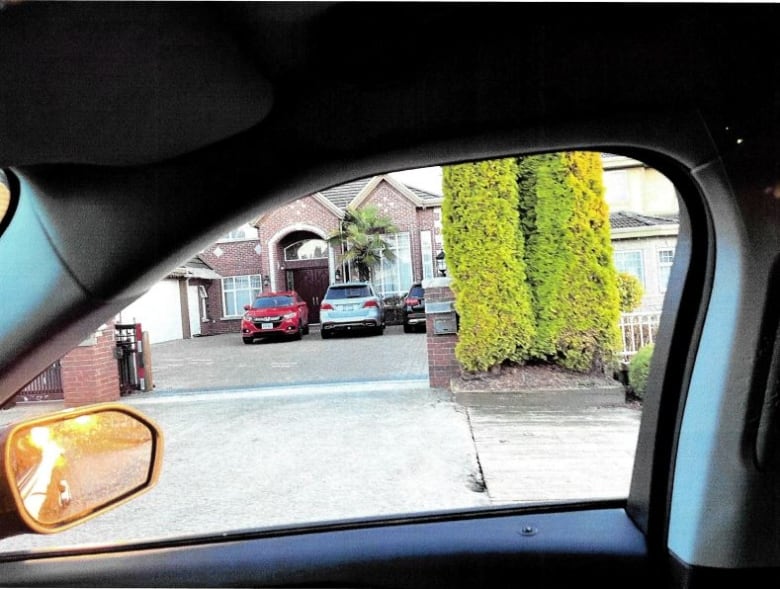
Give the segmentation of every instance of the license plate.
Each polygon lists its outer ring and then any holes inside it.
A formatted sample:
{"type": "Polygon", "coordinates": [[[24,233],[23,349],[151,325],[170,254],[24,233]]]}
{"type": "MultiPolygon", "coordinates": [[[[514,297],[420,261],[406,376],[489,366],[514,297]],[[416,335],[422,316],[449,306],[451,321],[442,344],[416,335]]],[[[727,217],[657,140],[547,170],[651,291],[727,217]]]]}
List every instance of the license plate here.
{"type": "Polygon", "coordinates": [[[260,328],[264,330],[273,329],[273,323],[262,323],[260,328]]]}

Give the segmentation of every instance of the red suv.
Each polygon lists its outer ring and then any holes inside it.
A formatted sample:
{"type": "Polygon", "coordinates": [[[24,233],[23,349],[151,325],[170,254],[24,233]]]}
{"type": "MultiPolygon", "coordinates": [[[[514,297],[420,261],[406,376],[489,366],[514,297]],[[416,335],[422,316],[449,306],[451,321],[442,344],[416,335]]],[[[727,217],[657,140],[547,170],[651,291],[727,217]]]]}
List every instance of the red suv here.
{"type": "Polygon", "coordinates": [[[276,335],[291,336],[295,339],[300,340],[302,336],[309,333],[308,312],[308,304],[294,291],[282,291],[270,293],[264,293],[258,296],[252,305],[245,305],[246,312],[241,320],[241,331],[244,344],[252,344],[255,338],[276,335]]]}

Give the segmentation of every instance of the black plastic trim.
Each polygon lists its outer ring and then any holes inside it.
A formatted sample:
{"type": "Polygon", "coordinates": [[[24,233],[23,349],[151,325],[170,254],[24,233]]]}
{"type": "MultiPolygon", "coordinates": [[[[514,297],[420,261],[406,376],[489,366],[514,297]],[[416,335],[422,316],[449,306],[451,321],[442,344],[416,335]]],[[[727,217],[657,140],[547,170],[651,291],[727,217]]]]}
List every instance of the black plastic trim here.
{"type": "Polygon", "coordinates": [[[621,588],[655,586],[653,572],[648,566],[645,538],[620,507],[545,513],[537,512],[515,515],[380,525],[253,538],[235,539],[174,547],[169,546],[104,553],[92,549],[86,554],[0,563],[0,575],[4,586],[145,586],[166,587],[170,586],[381,587],[569,587],[578,585],[621,588]]]}

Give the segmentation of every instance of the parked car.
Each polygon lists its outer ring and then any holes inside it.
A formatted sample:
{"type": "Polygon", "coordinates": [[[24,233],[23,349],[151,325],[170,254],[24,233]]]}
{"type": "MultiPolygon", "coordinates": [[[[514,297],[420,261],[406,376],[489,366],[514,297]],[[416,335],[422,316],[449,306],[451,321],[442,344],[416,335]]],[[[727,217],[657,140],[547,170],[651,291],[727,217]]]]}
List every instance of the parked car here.
{"type": "MultiPolygon", "coordinates": [[[[0,583],[4,586],[161,586],[390,587],[658,588],[763,587],[780,574],[780,415],[778,411],[780,199],[780,62],[777,46],[780,6],[773,3],[187,2],[43,2],[0,2],[0,167],[8,173],[10,198],[0,226],[0,402],[5,401],[173,269],[259,208],[265,210],[353,180],[406,169],[587,148],[637,158],[670,178],[680,196],[680,230],[644,397],[630,487],[612,498],[520,502],[479,508],[438,509],[433,501],[424,513],[381,514],[370,510],[302,524],[248,522],[246,527],[167,538],[153,521],[158,509],[154,492],[128,507],[134,518],[149,518],[149,537],[31,551],[0,550],[0,583]]],[[[212,449],[225,466],[217,473],[189,463],[197,499],[178,506],[179,517],[218,521],[225,506],[238,503],[250,515],[232,475],[256,457],[257,484],[288,497],[289,513],[301,506],[290,480],[262,469],[262,458],[215,438],[212,449]]],[[[344,422],[325,424],[288,442],[270,437],[269,451],[323,453],[322,431],[350,431],[352,405],[344,403],[344,422]]],[[[0,537],[30,532],[9,516],[21,504],[6,493],[15,483],[5,463],[0,471],[0,537]]],[[[358,476],[350,455],[344,455],[343,485],[362,489],[364,477],[378,477],[392,494],[397,473],[384,468],[381,456],[358,476]]],[[[470,280],[480,275],[479,247],[468,252],[470,280]]],[[[125,475],[107,467],[103,479],[108,490],[125,475]]],[[[570,462],[571,476],[597,483],[600,472],[583,474],[570,462]]],[[[166,462],[177,461],[175,432],[171,433],[166,462]]],[[[522,440],[511,440],[505,454],[523,454],[522,440]]],[[[141,472],[151,480],[149,462],[160,454],[149,451],[141,472]]],[[[420,488],[420,494],[434,500],[438,491],[420,488]]],[[[340,505],[340,497],[322,496],[322,501],[340,505]]],[[[129,499],[108,494],[110,505],[129,499]]],[[[376,436],[393,435],[378,425],[376,436]]]]}
{"type": "Polygon", "coordinates": [[[405,333],[410,333],[416,331],[426,331],[426,325],[425,298],[425,293],[421,281],[413,284],[404,298],[403,317],[403,328],[405,333]]]}
{"type": "Polygon", "coordinates": [[[251,344],[257,337],[280,336],[292,337],[299,340],[310,331],[308,304],[300,297],[296,291],[281,291],[277,292],[264,293],[257,297],[252,305],[246,305],[244,314],[241,321],[241,334],[244,344],[251,344]]]}
{"type": "Polygon", "coordinates": [[[376,293],[370,282],[351,282],[330,285],[323,297],[320,309],[320,320],[321,338],[327,339],[338,333],[358,331],[367,331],[379,335],[383,334],[385,327],[384,308],[382,300],[376,293]]]}

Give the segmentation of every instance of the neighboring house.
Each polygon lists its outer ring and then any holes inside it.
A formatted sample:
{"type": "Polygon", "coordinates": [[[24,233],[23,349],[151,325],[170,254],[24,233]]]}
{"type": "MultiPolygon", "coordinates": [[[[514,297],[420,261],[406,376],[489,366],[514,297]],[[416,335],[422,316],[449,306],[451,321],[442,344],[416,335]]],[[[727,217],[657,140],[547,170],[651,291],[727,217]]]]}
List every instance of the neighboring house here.
{"type": "Polygon", "coordinates": [[[660,312],[662,307],[676,246],[678,229],[678,216],[652,216],[623,211],[610,213],[612,231],[613,257],[616,270],[632,274],[640,280],[644,290],[642,302],[636,312],[660,312]]]}
{"type": "MultiPolygon", "coordinates": [[[[237,331],[246,305],[262,290],[296,289],[309,304],[311,323],[318,323],[320,302],[329,284],[343,281],[354,275],[342,261],[340,248],[330,248],[324,239],[337,229],[347,207],[377,206],[400,230],[387,238],[393,245],[394,261],[384,260],[374,278],[374,286],[386,299],[403,294],[413,282],[432,277],[436,274],[436,256],[443,251],[441,227],[441,196],[405,185],[390,175],[381,175],[355,181],[301,198],[267,213],[243,225],[205,249],[185,267],[178,269],[159,285],[122,313],[121,319],[127,321],[139,320],[150,333],[152,342],[237,331]]],[[[646,290],[640,311],[659,311],[676,243],[677,225],[677,197],[673,186],[663,175],[630,158],[604,154],[606,196],[611,212],[616,267],[637,275],[646,290]]]]}
{"type": "Polygon", "coordinates": [[[640,281],[644,290],[642,302],[636,312],[660,312],[663,302],[676,247],[679,218],[679,202],[676,190],[668,178],[656,170],[630,158],[608,154],[602,156],[607,203],[609,204],[614,263],[617,269],[635,275],[640,281]]]}

